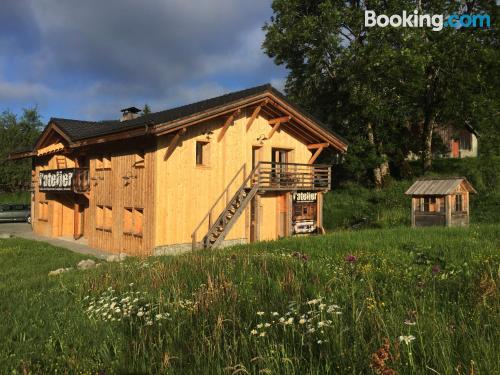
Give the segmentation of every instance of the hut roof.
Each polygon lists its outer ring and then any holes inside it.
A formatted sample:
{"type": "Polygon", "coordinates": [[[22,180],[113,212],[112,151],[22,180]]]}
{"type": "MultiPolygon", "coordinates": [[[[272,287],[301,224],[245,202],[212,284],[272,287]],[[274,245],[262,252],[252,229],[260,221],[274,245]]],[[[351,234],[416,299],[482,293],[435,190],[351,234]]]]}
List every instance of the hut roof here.
{"type": "Polygon", "coordinates": [[[426,178],[417,180],[405,193],[407,195],[446,195],[451,194],[455,192],[459,185],[463,183],[465,187],[469,193],[477,193],[477,192],[470,183],[465,177],[451,177],[447,178],[426,178]]]}

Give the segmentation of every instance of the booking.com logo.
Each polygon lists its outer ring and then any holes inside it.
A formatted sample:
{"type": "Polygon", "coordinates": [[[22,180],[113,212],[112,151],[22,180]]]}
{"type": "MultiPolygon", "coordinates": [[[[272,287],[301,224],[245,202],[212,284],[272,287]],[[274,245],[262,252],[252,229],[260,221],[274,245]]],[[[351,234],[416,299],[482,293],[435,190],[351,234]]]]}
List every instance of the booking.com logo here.
{"type": "Polygon", "coordinates": [[[460,28],[481,27],[485,27],[489,28],[491,23],[489,14],[452,14],[446,17],[441,14],[419,14],[418,9],[411,12],[403,11],[401,15],[395,14],[390,16],[383,14],[377,15],[375,11],[371,10],[365,10],[365,27],[375,27],[373,26],[385,27],[389,26],[394,27],[407,27],[414,28],[431,27],[433,31],[439,31],[446,27],[460,28]]]}

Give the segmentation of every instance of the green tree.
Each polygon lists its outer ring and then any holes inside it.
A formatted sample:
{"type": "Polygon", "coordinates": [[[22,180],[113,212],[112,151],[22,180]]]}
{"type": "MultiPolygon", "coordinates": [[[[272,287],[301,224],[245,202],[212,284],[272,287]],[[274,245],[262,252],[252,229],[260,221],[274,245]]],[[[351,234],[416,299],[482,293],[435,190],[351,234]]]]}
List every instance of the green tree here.
{"type": "MultiPolygon", "coordinates": [[[[451,121],[458,125],[473,116],[473,107],[464,104],[465,99],[473,96],[472,85],[483,95],[489,92],[484,83],[491,72],[480,62],[489,55],[495,55],[492,39],[498,40],[492,30],[447,28],[440,31],[433,31],[429,28],[406,28],[378,27],[368,28],[364,26],[364,13],[366,9],[375,10],[377,14],[399,14],[404,10],[420,9],[420,13],[445,14],[461,11],[459,3],[440,0],[425,2],[405,0],[394,1],[370,0],[363,2],[356,0],[273,0],[274,15],[264,27],[266,38],[263,45],[265,52],[279,64],[284,64],[289,72],[285,89],[289,95],[321,119],[330,124],[350,141],[351,147],[346,159],[346,165],[359,179],[370,173],[375,185],[380,185],[389,164],[404,164],[408,152],[412,151],[421,156],[425,170],[431,167],[433,131],[436,123],[451,121]],[[469,65],[479,58],[479,64],[469,65]],[[464,113],[456,112],[459,107],[464,113]],[[357,170],[364,165],[365,170],[357,170]]],[[[496,11],[492,2],[479,1],[469,4],[469,12],[496,11]]]]}
{"type": "Polygon", "coordinates": [[[31,177],[31,160],[27,159],[19,160],[8,160],[9,154],[14,151],[31,149],[39,135],[43,127],[37,107],[36,108],[24,109],[20,118],[11,112],[5,110],[0,116],[0,191],[12,192],[24,189],[30,185],[31,177]]]}
{"type": "Polygon", "coordinates": [[[147,114],[151,113],[151,110],[148,104],[145,104],[143,109],[142,112],[143,115],[147,115],[147,114]]]}

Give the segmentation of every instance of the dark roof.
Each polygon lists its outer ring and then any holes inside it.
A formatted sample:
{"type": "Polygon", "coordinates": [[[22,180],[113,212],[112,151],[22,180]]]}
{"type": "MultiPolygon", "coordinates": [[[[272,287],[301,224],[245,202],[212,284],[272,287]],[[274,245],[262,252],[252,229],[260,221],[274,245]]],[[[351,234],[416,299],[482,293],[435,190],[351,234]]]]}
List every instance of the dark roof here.
{"type": "Polygon", "coordinates": [[[430,178],[423,178],[416,181],[405,193],[407,195],[446,195],[454,193],[460,184],[465,183],[465,186],[470,193],[477,193],[468,180],[464,177],[451,177],[447,178],[441,177],[432,177],[430,178]]]}
{"type": "Polygon", "coordinates": [[[58,118],[51,118],[49,123],[53,122],[73,141],[77,141],[86,139],[115,133],[133,129],[148,125],[155,125],[169,122],[177,120],[221,106],[267,92],[270,92],[293,106],[298,111],[305,116],[313,120],[323,128],[345,143],[347,143],[343,138],[333,132],[326,126],[298,106],[294,104],[285,96],[269,84],[263,85],[227,94],[217,97],[182,106],[154,113],[146,114],[134,119],[123,121],[118,120],[100,121],[86,121],[58,118]]]}
{"type": "Polygon", "coordinates": [[[138,113],[142,111],[138,108],[133,106],[131,107],[124,108],[119,111],[124,112],[138,113]]]}

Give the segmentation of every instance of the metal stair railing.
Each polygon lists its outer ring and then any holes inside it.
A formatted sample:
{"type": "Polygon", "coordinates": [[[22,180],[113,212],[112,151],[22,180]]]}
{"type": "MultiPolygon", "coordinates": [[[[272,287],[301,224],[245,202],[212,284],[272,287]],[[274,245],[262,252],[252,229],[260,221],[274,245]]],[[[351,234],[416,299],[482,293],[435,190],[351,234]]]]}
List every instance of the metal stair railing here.
{"type": "Polygon", "coordinates": [[[259,163],[252,171],[235,194],[234,195],[230,202],[222,212],[202,240],[204,248],[208,248],[217,247],[224,239],[243,212],[247,205],[248,205],[259,190],[259,178],[255,182],[254,177],[258,177],[259,163]],[[250,180],[251,182],[251,187],[246,187],[250,180]]]}
{"type": "Polygon", "coordinates": [[[192,242],[192,248],[193,250],[198,246],[197,237],[198,232],[202,226],[206,223],[208,224],[208,229],[212,228],[213,220],[213,214],[214,210],[222,201],[225,196],[226,201],[225,204],[226,207],[229,203],[229,192],[234,183],[240,174],[242,174],[244,178],[246,169],[246,164],[243,164],[240,168],[235,174],[225,188],[212,205],[191,234],[192,242]]]}

